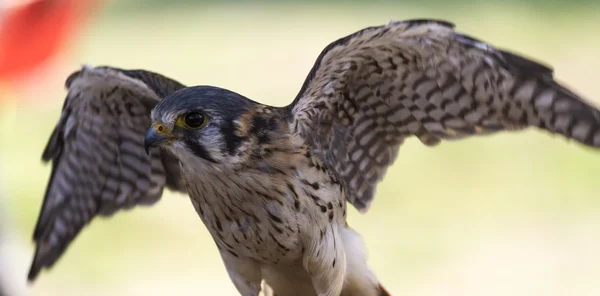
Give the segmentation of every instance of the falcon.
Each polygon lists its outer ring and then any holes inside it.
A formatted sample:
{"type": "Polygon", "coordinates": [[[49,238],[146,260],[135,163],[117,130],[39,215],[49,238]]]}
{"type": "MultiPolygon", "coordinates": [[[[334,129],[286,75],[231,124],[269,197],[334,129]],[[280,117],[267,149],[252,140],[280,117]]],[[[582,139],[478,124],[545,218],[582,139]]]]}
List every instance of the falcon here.
{"type": "Polygon", "coordinates": [[[600,111],[555,80],[551,68],[521,56],[497,48],[454,30],[454,24],[440,20],[414,19],[366,28],[333,42],[321,52],[294,100],[284,108],[263,105],[232,91],[212,86],[185,86],[171,79],[149,71],[85,66],[66,80],[68,92],[61,116],[43,154],[43,160],[52,162],[52,171],[34,236],[36,250],[28,280],[33,281],[41,270],[53,266],[79,232],[96,216],[110,216],[119,210],[152,204],[159,200],[165,187],[188,194],[197,213],[213,237],[232,282],[242,296],[259,295],[263,281],[277,295],[389,295],[367,263],[363,240],[346,222],[347,204],[365,213],[375,196],[376,189],[405,139],[415,135],[425,146],[433,146],[443,141],[535,127],[594,148],[600,148],[600,111]]]}

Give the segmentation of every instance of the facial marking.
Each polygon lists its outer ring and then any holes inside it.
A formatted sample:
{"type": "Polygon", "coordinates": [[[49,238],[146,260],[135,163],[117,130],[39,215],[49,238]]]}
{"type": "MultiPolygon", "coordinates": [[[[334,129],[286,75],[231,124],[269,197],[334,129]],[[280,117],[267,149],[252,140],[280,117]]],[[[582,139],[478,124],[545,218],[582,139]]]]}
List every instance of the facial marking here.
{"type": "Polygon", "coordinates": [[[199,157],[207,160],[214,163],[217,163],[206,148],[205,146],[192,139],[193,140],[187,140],[186,139],[185,144],[190,150],[193,154],[199,157]]]}
{"type": "Polygon", "coordinates": [[[198,86],[180,90],[162,100],[155,108],[152,115],[156,120],[153,126],[157,133],[163,132],[172,134],[175,140],[168,144],[168,149],[177,150],[177,154],[181,155],[185,153],[192,157],[201,158],[210,163],[237,165],[244,160],[239,158],[242,150],[254,151],[257,146],[269,144],[275,140],[271,132],[277,128],[277,119],[270,108],[258,106],[252,101],[238,94],[225,90],[207,86],[198,86]]]}

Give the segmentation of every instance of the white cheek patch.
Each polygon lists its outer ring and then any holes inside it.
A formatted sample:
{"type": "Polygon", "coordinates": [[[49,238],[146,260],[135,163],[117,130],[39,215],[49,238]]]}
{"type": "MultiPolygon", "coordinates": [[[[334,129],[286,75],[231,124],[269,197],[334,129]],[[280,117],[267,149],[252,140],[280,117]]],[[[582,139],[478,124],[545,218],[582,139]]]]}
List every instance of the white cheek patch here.
{"type": "Polygon", "coordinates": [[[202,130],[195,133],[196,138],[192,138],[184,140],[176,140],[166,147],[184,163],[191,162],[198,162],[203,165],[207,165],[208,161],[200,158],[196,155],[193,152],[186,142],[190,141],[194,141],[197,145],[202,147],[208,156],[214,161],[222,164],[227,162],[228,155],[223,154],[224,144],[224,140],[221,131],[215,124],[208,126],[202,130]]]}
{"type": "Polygon", "coordinates": [[[202,145],[211,158],[218,162],[222,162],[225,160],[225,156],[222,151],[223,151],[224,140],[221,131],[217,127],[211,126],[202,131],[200,139],[198,144],[202,145]]]}
{"type": "Polygon", "coordinates": [[[185,144],[184,144],[180,141],[177,141],[173,142],[171,146],[175,149],[185,149],[185,144]]]}
{"type": "Polygon", "coordinates": [[[171,145],[166,146],[163,148],[174,154],[179,160],[183,162],[188,158],[190,154],[187,150],[185,144],[180,141],[175,141],[171,143],[171,145]]]}
{"type": "Polygon", "coordinates": [[[178,141],[173,143],[169,149],[179,160],[185,175],[190,176],[202,176],[213,171],[213,166],[210,162],[195,155],[182,143],[178,141]]]}

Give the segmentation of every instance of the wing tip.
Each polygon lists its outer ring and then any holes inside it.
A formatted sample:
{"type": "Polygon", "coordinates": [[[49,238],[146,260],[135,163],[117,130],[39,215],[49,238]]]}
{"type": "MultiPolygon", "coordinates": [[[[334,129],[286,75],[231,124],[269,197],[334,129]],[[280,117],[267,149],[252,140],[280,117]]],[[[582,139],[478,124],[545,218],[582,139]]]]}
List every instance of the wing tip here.
{"type": "Polygon", "coordinates": [[[35,282],[39,275],[43,270],[47,270],[51,268],[57,262],[58,262],[67,249],[72,238],[67,239],[66,241],[58,244],[52,244],[46,240],[38,238],[39,239],[35,239],[36,244],[35,251],[27,276],[27,282],[31,283],[35,282]]]}
{"type": "Polygon", "coordinates": [[[45,266],[45,265],[40,262],[40,253],[39,246],[37,246],[36,249],[34,257],[27,275],[27,282],[30,283],[34,283],[40,273],[45,266]]]}
{"type": "Polygon", "coordinates": [[[37,266],[32,264],[32,266],[31,266],[27,276],[27,282],[30,283],[34,283],[36,280],[41,270],[41,268],[37,266]]]}

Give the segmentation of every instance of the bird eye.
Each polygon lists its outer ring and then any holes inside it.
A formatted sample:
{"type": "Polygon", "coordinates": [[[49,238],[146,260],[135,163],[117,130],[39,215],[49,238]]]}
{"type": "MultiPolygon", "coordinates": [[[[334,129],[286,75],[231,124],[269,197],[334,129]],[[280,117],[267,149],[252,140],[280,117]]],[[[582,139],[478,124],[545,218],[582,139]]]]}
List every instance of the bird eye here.
{"type": "Polygon", "coordinates": [[[185,115],[183,119],[184,119],[185,126],[189,128],[196,129],[203,127],[203,126],[206,122],[206,118],[203,113],[199,112],[190,112],[185,115]]]}

